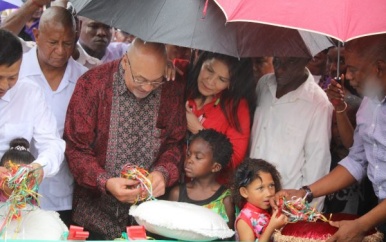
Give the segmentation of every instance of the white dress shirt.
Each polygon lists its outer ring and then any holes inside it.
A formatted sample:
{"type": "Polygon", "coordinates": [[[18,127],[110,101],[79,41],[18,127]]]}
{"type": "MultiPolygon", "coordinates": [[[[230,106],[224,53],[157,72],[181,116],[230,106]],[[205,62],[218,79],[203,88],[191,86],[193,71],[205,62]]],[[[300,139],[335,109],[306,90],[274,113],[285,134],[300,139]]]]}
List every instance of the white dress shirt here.
{"type": "Polygon", "coordinates": [[[77,43],[76,48],[77,48],[79,52],[79,56],[77,60],[76,61],[85,67],[89,69],[93,68],[103,63],[102,62],[102,61],[96,58],[91,56],[83,49],[79,43],[77,43]]]}
{"type": "MultiPolygon", "coordinates": [[[[314,78],[309,71],[307,80],[299,87],[295,90],[277,99],[276,94],[277,85],[275,75],[271,74],[265,75],[259,80],[257,88],[257,94],[258,100],[251,135],[252,141],[250,157],[263,159],[275,165],[282,176],[282,184],[284,189],[298,189],[303,186],[309,185],[325,175],[329,172],[331,160],[330,150],[331,128],[332,114],[333,108],[324,91],[315,83],[314,78]]],[[[323,206],[324,198],[315,199],[320,210],[323,206]]]]}
{"type": "Polygon", "coordinates": [[[322,77],[321,75],[313,75],[313,76],[315,83],[319,84],[320,80],[322,77]]]}
{"type": "MultiPolygon", "coordinates": [[[[43,89],[47,103],[51,108],[57,120],[57,126],[60,136],[63,136],[65,118],[68,105],[78,79],[87,69],[70,57],[63,77],[57,90],[53,91],[40,68],[37,57],[37,48],[35,47],[28,52],[24,54],[19,76],[22,78],[25,77],[33,81],[43,89]]],[[[39,188],[39,193],[43,196],[40,200],[40,204],[43,209],[56,211],[69,210],[72,208],[72,197],[74,181],[66,160],[61,165],[59,173],[53,177],[43,180],[39,188]]]]}
{"type": "Polygon", "coordinates": [[[4,96],[0,98],[0,158],[9,149],[9,145],[11,140],[22,137],[28,140],[34,146],[38,153],[34,162],[43,166],[44,174],[44,179],[55,176],[58,171],[64,157],[65,143],[61,138],[57,130],[56,120],[50,108],[47,104],[43,93],[40,87],[26,78],[20,78],[17,82],[4,96]]]}
{"type": "Polygon", "coordinates": [[[114,60],[119,59],[125,54],[128,48],[129,44],[124,43],[120,42],[111,42],[107,47],[105,55],[101,58],[102,63],[106,63],[114,60]]]}
{"type": "MultiPolygon", "coordinates": [[[[97,59],[99,61],[98,65],[102,64],[119,59],[126,53],[130,44],[128,44],[121,42],[112,42],[107,46],[105,54],[100,60],[97,59]]],[[[77,47],[81,55],[88,56],[95,59],[97,58],[95,58],[89,55],[80,44],[78,41],[77,46],[77,47]]],[[[78,58],[81,59],[81,57],[78,58]]]]}

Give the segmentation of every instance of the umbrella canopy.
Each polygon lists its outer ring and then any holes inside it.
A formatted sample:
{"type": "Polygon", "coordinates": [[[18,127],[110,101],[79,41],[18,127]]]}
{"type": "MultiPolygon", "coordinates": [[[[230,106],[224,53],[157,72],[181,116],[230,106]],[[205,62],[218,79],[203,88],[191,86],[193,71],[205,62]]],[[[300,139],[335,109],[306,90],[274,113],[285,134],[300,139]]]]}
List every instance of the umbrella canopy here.
{"type": "Polygon", "coordinates": [[[18,8],[24,3],[20,0],[0,0],[0,11],[2,11],[8,9],[13,9],[18,8]]]}
{"type": "Polygon", "coordinates": [[[228,22],[241,21],[269,24],[311,31],[324,34],[344,42],[352,39],[375,34],[386,33],[386,2],[382,0],[304,0],[289,1],[287,0],[271,0],[268,2],[265,0],[215,0],[226,16],[228,22]]]}
{"type": "Polygon", "coordinates": [[[225,24],[226,20],[222,12],[213,1],[197,0],[117,0],[113,1],[99,0],[71,0],[79,15],[113,26],[141,38],[146,41],[158,42],[220,53],[238,57],[273,56],[287,56],[310,57],[332,45],[329,39],[324,36],[307,32],[266,25],[250,23],[235,23],[225,24]]]}

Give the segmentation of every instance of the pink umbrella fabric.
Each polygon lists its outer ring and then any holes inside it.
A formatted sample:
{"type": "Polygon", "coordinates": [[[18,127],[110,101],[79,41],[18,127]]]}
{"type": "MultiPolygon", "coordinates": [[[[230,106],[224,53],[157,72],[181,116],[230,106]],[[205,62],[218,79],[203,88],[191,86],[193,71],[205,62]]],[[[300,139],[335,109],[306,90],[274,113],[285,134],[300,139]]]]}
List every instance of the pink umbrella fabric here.
{"type": "Polygon", "coordinates": [[[224,13],[228,22],[253,22],[310,31],[323,34],[344,42],[360,37],[377,34],[386,33],[386,0],[272,0],[268,1],[264,0],[214,0],[224,13]]]}

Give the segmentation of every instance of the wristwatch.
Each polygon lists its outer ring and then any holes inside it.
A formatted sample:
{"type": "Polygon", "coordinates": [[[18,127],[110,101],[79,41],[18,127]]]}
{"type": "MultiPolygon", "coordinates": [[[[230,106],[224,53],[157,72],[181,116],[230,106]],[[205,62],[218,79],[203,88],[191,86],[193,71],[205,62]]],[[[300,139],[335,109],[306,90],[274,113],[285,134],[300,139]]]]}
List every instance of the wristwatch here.
{"type": "Polygon", "coordinates": [[[310,186],[304,186],[300,188],[306,192],[306,194],[305,198],[308,203],[311,203],[313,201],[314,197],[312,192],[309,187],[310,186]]]}

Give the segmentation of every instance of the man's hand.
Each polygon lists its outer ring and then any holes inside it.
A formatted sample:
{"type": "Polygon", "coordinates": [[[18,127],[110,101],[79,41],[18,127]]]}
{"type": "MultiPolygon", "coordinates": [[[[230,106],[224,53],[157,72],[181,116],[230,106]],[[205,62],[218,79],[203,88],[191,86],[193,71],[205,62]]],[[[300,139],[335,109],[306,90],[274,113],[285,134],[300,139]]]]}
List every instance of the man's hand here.
{"type": "Polygon", "coordinates": [[[165,193],[166,186],[166,182],[164,177],[162,173],[158,171],[154,171],[150,173],[149,178],[151,182],[153,191],[153,195],[154,197],[158,197],[164,195],[165,193]]]}
{"type": "Polygon", "coordinates": [[[140,200],[140,194],[141,190],[138,186],[139,182],[138,181],[124,178],[111,178],[107,180],[106,185],[106,190],[110,192],[115,198],[121,202],[125,203],[129,203],[132,204],[139,200],[140,200]]]}
{"type": "MultiPolygon", "coordinates": [[[[341,84],[339,84],[336,80],[332,79],[326,91],[326,93],[331,103],[333,104],[334,108],[336,111],[340,111],[345,109],[344,96],[344,91],[341,84]]],[[[342,82],[344,77],[342,74],[342,82]]]]}
{"type": "Polygon", "coordinates": [[[338,228],[338,231],[331,237],[326,241],[328,242],[361,242],[365,236],[365,231],[363,231],[363,227],[356,220],[353,220],[349,221],[330,221],[330,225],[338,228]]]}
{"type": "Polygon", "coordinates": [[[270,200],[271,207],[275,210],[279,209],[278,208],[279,200],[284,197],[287,199],[289,199],[293,197],[304,197],[306,193],[305,191],[301,189],[299,190],[292,189],[288,189],[286,190],[282,190],[276,193],[270,200]]]}

